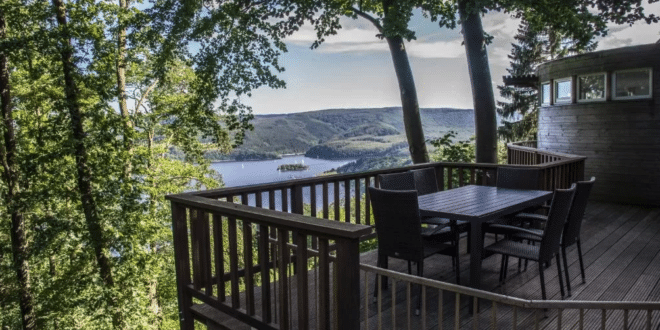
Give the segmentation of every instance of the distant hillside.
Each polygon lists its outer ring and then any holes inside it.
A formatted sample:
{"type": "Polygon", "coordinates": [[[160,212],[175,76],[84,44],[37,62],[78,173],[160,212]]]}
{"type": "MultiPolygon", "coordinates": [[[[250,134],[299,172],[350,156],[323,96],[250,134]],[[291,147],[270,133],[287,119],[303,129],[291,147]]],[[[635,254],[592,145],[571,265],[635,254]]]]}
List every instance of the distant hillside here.
{"type": "MultiPolygon", "coordinates": [[[[254,131],[248,132],[244,144],[235,150],[229,157],[233,159],[260,159],[272,157],[278,154],[306,153],[309,157],[330,158],[343,158],[363,156],[378,156],[396,153],[400,148],[407,148],[401,107],[353,109],[334,109],[290,114],[264,115],[256,115],[253,121],[254,131]]],[[[422,121],[426,139],[438,137],[450,130],[459,132],[458,139],[466,139],[474,134],[474,113],[471,109],[427,108],[421,110],[422,121]]]]}

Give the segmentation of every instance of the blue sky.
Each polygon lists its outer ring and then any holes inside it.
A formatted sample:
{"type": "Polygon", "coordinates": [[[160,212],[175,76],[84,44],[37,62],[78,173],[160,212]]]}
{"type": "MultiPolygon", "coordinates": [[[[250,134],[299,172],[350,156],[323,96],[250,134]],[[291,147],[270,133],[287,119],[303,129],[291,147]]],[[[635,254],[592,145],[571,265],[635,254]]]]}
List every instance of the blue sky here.
{"type": "MultiPolygon", "coordinates": [[[[309,48],[315,38],[315,33],[310,26],[305,26],[287,40],[288,53],[284,54],[280,63],[287,69],[280,77],[287,82],[287,88],[275,90],[264,88],[254,91],[251,98],[241,100],[251,105],[255,114],[288,113],[335,108],[352,108],[400,106],[398,87],[387,43],[375,37],[377,30],[366,20],[342,19],[343,27],[336,36],[329,37],[325,43],[315,50],[309,48]]],[[[421,107],[439,107],[472,108],[472,99],[465,53],[460,30],[441,29],[435,24],[417,14],[411,22],[411,26],[417,33],[417,40],[406,44],[421,107]]],[[[482,18],[485,31],[495,37],[493,43],[487,47],[494,89],[497,97],[497,86],[501,81],[509,62],[507,58],[519,22],[502,13],[488,13],[482,18]]],[[[660,24],[650,25],[639,23],[631,27],[611,25],[608,36],[599,39],[599,50],[625,46],[653,43],[660,39],[660,24]]],[[[647,13],[660,13],[660,2],[644,6],[647,13]]]]}

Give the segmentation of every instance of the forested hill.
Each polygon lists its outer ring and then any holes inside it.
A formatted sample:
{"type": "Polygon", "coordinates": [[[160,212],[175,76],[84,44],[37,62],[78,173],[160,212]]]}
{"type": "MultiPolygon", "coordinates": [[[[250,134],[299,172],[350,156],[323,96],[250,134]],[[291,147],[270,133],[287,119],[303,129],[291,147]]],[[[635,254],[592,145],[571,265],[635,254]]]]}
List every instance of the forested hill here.
{"type": "MultiPolygon", "coordinates": [[[[288,114],[266,115],[256,115],[253,121],[254,131],[248,132],[244,144],[238,148],[229,156],[233,159],[256,159],[272,157],[279,154],[304,153],[311,157],[328,158],[340,158],[392,154],[402,149],[407,150],[407,145],[401,107],[391,107],[389,108],[335,109],[288,114]]],[[[450,130],[459,132],[458,138],[466,139],[474,134],[474,114],[472,109],[426,108],[420,110],[426,138],[438,137],[450,130]]]]}
{"type": "MultiPolygon", "coordinates": [[[[266,115],[256,115],[253,121],[254,131],[248,132],[244,144],[232,152],[229,157],[211,153],[208,156],[213,159],[229,158],[238,160],[270,158],[285,154],[304,153],[311,157],[327,158],[340,158],[394,154],[402,149],[406,150],[407,146],[401,107],[386,108],[354,109],[332,109],[288,114],[266,115]]],[[[426,138],[438,137],[450,130],[458,131],[460,139],[466,139],[474,134],[474,112],[470,109],[432,108],[434,109],[421,109],[422,121],[426,138]]]]}

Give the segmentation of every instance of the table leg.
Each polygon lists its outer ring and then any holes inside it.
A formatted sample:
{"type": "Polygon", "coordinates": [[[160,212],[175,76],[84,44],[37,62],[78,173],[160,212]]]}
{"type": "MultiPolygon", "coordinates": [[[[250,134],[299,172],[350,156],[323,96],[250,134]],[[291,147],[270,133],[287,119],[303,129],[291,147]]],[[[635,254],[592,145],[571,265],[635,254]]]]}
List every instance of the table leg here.
{"type": "Polygon", "coordinates": [[[483,249],[483,245],[482,224],[480,221],[470,221],[471,229],[470,236],[471,234],[470,269],[470,287],[480,289],[481,267],[483,249]]]}
{"type": "MultiPolygon", "coordinates": [[[[483,248],[482,222],[478,221],[470,221],[471,229],[470,236],[471,234],[470,259],[470,287],[480,289],[481,281],[480,283],[481,275],[481,267],[483,248]]],[[[479,312],[479,310],[473,310],[473,298],[469,300],[468,313],[472,315],[479,312]]]]}

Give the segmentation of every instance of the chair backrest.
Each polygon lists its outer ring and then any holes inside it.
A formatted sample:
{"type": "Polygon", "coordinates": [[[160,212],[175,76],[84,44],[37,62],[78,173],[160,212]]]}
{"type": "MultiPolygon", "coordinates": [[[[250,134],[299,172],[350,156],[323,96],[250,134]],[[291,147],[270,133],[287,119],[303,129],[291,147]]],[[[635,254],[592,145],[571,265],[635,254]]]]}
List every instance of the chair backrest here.
{"type": "Polygon", "coordinates": [[[573,202],[564,231],[562,238],[562,244],[565,246],[569,246],[575,243],[579,237],[581,226],[590,192],[595,181],[595,177],[593,177],[588,181],[581,181],[577,182],[577,186],[573,202]]]}
{"type": "Polygon", "coordinates": [[[550,261],[555,254],[559,251],[560,241],[563,230],[569,214],[576,190],[576,184],[574,184],[568,189],[559,189],[555,190],[551,204],[547,222],[541,242],[539,254],[539,262],[545,262],[550,261]]]}
{"type": "Polygon", "coordinates": [[[497,177],[496,186],[500,188],[516,189],[535,190],[539,189],[540,170],[535,168],[509,167],[498,167],[497,172],[497,177]]]}
{"type": "Polygon", "coordinates": [[[414,174],[414,181],[416,189],[419,195],[423,195],[433,193],[439,191],[435,172],[435,168],[426,168],[422,169],[414,170],[410,171],[414,174]]]}
{"type": "Polygon", "coordinates": [[[373,187],[369,187],[369,191],[375,222],[376,231],[378,236],[378,246],[379,254],[415,261],[419,261],[423,259],[423,244],[421,234],[421,225],[417,194],[415,190],[398,191],[381,189],[373,187]]]}
{"type": "Polygon", "coordinates": [[[401,173],[382,174],[378,175],[378,179],[380,183],[380,188],[388,190],[416,190],[415,183],[414,174],[411,172],[403,172],[401,173]]]}

